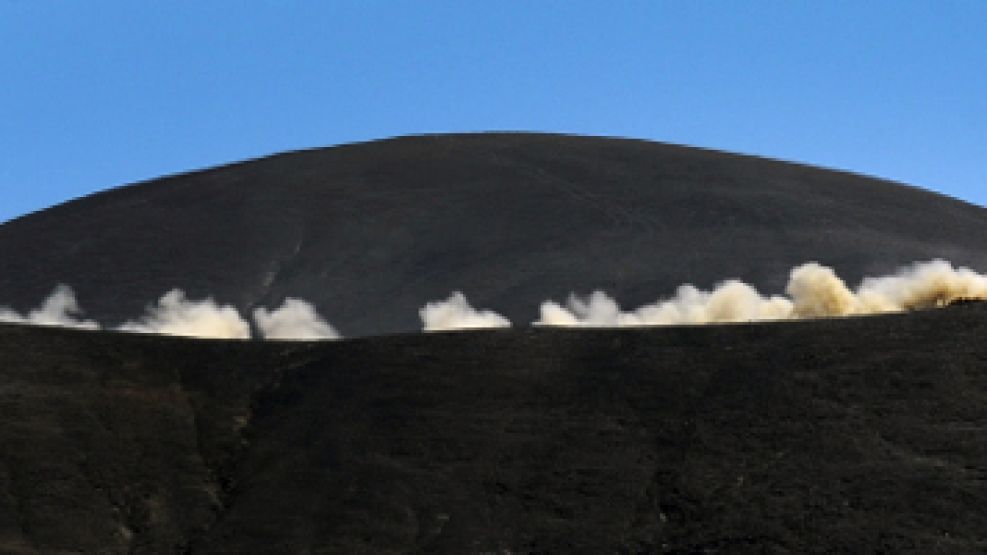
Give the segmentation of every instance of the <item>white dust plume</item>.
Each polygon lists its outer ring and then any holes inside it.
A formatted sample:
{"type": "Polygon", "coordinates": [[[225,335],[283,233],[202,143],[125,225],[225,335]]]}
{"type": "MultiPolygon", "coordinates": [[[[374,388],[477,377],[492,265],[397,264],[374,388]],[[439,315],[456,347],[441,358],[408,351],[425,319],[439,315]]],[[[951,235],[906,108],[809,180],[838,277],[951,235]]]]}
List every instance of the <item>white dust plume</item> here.
{"type": "Polygon", "coordinates": [[[681,286],[673,297],[628,311],[622,311],[617,302],[602,291],[596,291],[586,299],[571,295],[565,305],[546,300],[540,307],[540,317],[534,325],[610,327],[696,324],[815,318],[871,314],[940,307],[961,299],[987,300],[987,277],[967,268],[957,268],[943,259],[911,264],[890,276],[865,278],[856,290],[851,290],[833,269],[814,262],[804,264],[792,269],[786,291],[787,296],[763,296],[754,287],[737,280],[728,280],[705,292],[689,284],[681,286]]]}
{"type": "Polygon", "coordinates": [[[313,305],[303,300],[294,298],[287,298],[280,307],[272,311],[262,308],[256,309],[253,314],[257,327],[264,339],[285,340],[312,340],[339,339],[340,335],[328,322],[319,315],[313,305]]]}
{"type": "Polygon", "coordinates": [[[711,291],[702,291],[691,285],[680,286],[674,297],[641,307],[628,312],[622,311],[616,301],[600,290],[584,299],[572,294],[564,306],[552,301],[545,301],[540,308],[540,318],[534,325],[608,327],[698,324],[786,319],[792,313],[792,302],[779,296],[763,297],[751,286],[736,280],[731,280],[721,284],[711,291]]]}
{"type": "Polygon", "coordinates": [[[419,312],[424,331],[439,331],[463,329],[502,328],[510,327],[512,323],[504,317],[490,310],[477,310],[470,305],[463,293],[456,291],[447,300],[428,302],[419,312]]]}
{"type": "Polygon", "coordinates": [[[960,299],[987,300],[987,277],[967,268],[957,268],[942,259],[926,262],[916,263],[901,269],[895,275],[865,278],[855,292],[851,291],[831,269],[812,262],[793,269],[787,290],[794,302],[794,317],[803,318],[834,316],[861,315],[941,307],[960,299]]]}
{"type": "Polygon", "coordinates": [[[0,307],[0,321],[5,322],[87,329],[99,329],[99,324],[91,320],[83,320],[80,316],[82,312],[73,290],[67,286],[60,283],[43,302],[41,306],[32,310],[25,316],[5,307],[0,307]]]}
{"type": "Polygon", "coordinates": [[[230,305],[219,306],[212,298],[197,301],[187,299],[183,291],[174,289],[160,298],[156,305],[149,306],[145,315],[138,320],[126,322],[118,328],[120,331],[207,338],[248,339],[252,336],[248,322],[242,318],[236,308],[230,305]]]}
{"type": "MultiPolygon", "coordinates": [[[[541,303],[539,319],[533,325],[609,327],[675,325],[802,319],[862,315],[940,307],[958,300],[987,300],[987,276],[965,267],[955,267],[942,259],[908,265],[892,275],[866,278],[853,290],[831,268],[812,261],[791,270],[784,295],[766,296],[750,285],[734,279],[722,282],[710,290],[702,290],[692,285],[681,285],[673,296],[629,310],[623,310],[614,298],[599,290],[584,298],[572,294],[564,304],[549,300],[541,303]]],[[[129,321],[117,328],[122,331],[195,337],[249,339],[252,327],[233,305],[218,305],[212,298],[191,301],[180,289],[174,289],[163,296],[138,319],[129,321]]],[[[336,329],[317,312],[313,305],[301,299],[288,298],[277,309],[257,308],[252,315],[260,336],[265,339],[325,340],[341,338],[336,329]]],[[[463,293],[456,291],[446,300],[428,302],[419,312],[424,331],[511,327],[511,321],[490,309],[477,310],[470,305],[463,293]]],[[[11,309],[0,307],[0,321],[91,329],[100,329],[98,322],[82,318],[79,304],[70,286],[58,285],[40,307],[22,315],[11,309]]]]}

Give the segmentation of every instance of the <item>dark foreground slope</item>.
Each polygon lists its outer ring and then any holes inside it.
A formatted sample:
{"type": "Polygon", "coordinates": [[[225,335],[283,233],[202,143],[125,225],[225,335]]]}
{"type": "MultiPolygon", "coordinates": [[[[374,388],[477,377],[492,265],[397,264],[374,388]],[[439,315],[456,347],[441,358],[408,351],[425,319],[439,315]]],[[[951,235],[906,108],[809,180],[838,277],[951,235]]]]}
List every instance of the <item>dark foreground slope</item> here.
{"type": "Polygon", "coordinates": [[[89,315],[109,325],[131,318],[167,290],[178,286],[196,297],[212,295],[245,311],[259,305],[278,305],[286,294],[312,300],[346,337],[418,329],[417,309],[460,288],[477,305],[493,308],[519,324],[535,320],[540,301],[603,287],[628,306],[651,302],[687,281],[705,288],[724,278],[741,278],[771,293],[781,292],[791,266],[813,260],[833,265],[850,282],[915,261],[941,257],[987,272],[987,210],[924,191],[861,176],[769,160],[642,141],[533,134],[484,134],[411,137],[285,154],[112,190],[0,225],[0,302],[22,310],[37,304],[58,281],[73,285],[89,315]]]}
{"type": "Polygon", "coordinates": [[[530,330],[385,337],[320,344],[213,342],[0,326],[0,551],[201,552],[640,552],[704,553],[846,551],[981,552],[987,548],[987,342],[987,308],[977,305],[897,316],[765,325],[625,330],[530,330]]]}

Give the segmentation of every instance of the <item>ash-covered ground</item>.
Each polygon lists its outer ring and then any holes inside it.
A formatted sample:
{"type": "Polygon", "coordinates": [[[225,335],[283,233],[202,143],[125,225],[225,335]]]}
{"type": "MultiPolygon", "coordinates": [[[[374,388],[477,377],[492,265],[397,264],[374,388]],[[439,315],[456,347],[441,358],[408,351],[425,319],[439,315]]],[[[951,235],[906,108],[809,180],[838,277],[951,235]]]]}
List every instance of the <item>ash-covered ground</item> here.
{"type": "Polygon", "coordinates": [[[987,442],[987,306],[969,305],[897,315],[768,324],[605,330],[538,329],[405,335],[318,343],[214,341],[3,325],[0,333],[0,547],[6,552],[471,552],[646,552],[701,553],[844,551],[975,552],[987,549],[987,514],[982,509],[987,442]]]}

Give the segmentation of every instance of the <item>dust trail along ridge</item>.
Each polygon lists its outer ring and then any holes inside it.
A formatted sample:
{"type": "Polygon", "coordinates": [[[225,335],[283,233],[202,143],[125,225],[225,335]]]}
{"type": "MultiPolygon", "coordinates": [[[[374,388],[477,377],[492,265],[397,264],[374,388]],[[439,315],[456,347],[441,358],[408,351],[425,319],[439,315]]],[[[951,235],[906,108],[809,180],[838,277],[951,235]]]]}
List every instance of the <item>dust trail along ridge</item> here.
{"type": "Polygon", "coordinates": [[[590,326],[609,327],[675,325],[820,318],[887,313],[944,306],[959,299],[987,299],[987,277],[967,268],[957,268],[942,259],[910,264],[892,275],[866,278],[853,290],[830,268],[815,262],[800,265],[791,271],[784,295],[764,296],[752,286],[737,280],[726,280],[707,292],[692,285],[681,285],[672,297],[626,311],[622,310],[616,300],[599,290],[586,297],[571,295],[564,304],[549,300],[542,303],[536,325],[559,326],[590,326]]]}
{"type": "MultiPolygon", "coordinates": [[[[940,259],[910,264],[891,275],[866,278],[853,290],[831,268],[812,261],[792,269],[784,294],[765,296],[754,287],[736,279],[727,279],[708,291],[689,284],[681,285],[672,296],[629,310],[622,309],[616,300],[601,290],[582,297],[572,293],[564,303],[548,300],[541,303],[535,326],[619,327],[677,325],[823,318],[895,312],[940,307],[960,299],[987,300],[987,276],[940,259]]],[[[253,326],[233,305],[219,303],[212,298],[190,299],[181,289],[173,289],[145,309],[144,314],[112,329],[128,332],[231,339],[329,340],[343,337],[308,301],[288,296],[278,308],[259,307],[251,314],[253,326]]],[[[447,299],[427,302],[419,311],[423,331],[436,331],[511,327],[510,320],[490,309],[475,309],[462,292],[454,291],[447,299]]],[[[40,306],[24,314],[0,306],[0,321],[101,330],[101,324],[86,318],[71,287],[59,284],[40,306]]]]}

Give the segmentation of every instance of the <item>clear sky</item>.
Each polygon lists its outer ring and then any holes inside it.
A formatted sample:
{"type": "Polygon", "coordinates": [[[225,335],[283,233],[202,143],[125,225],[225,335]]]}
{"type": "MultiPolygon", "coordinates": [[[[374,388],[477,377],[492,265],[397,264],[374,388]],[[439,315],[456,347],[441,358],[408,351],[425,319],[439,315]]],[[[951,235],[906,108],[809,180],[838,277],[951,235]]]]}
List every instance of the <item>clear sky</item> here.
{"type": "Polygon", "coordinates": [[[177,2],[0,0],[0,221],[85,194],[121,184],[281,151],[412,133],[491,130],[526,130],[637,137],[750,153],[854,171],[900,180],[987,206],[987,2],[827,1],[536,1],[231,1],[177,2]]]}

